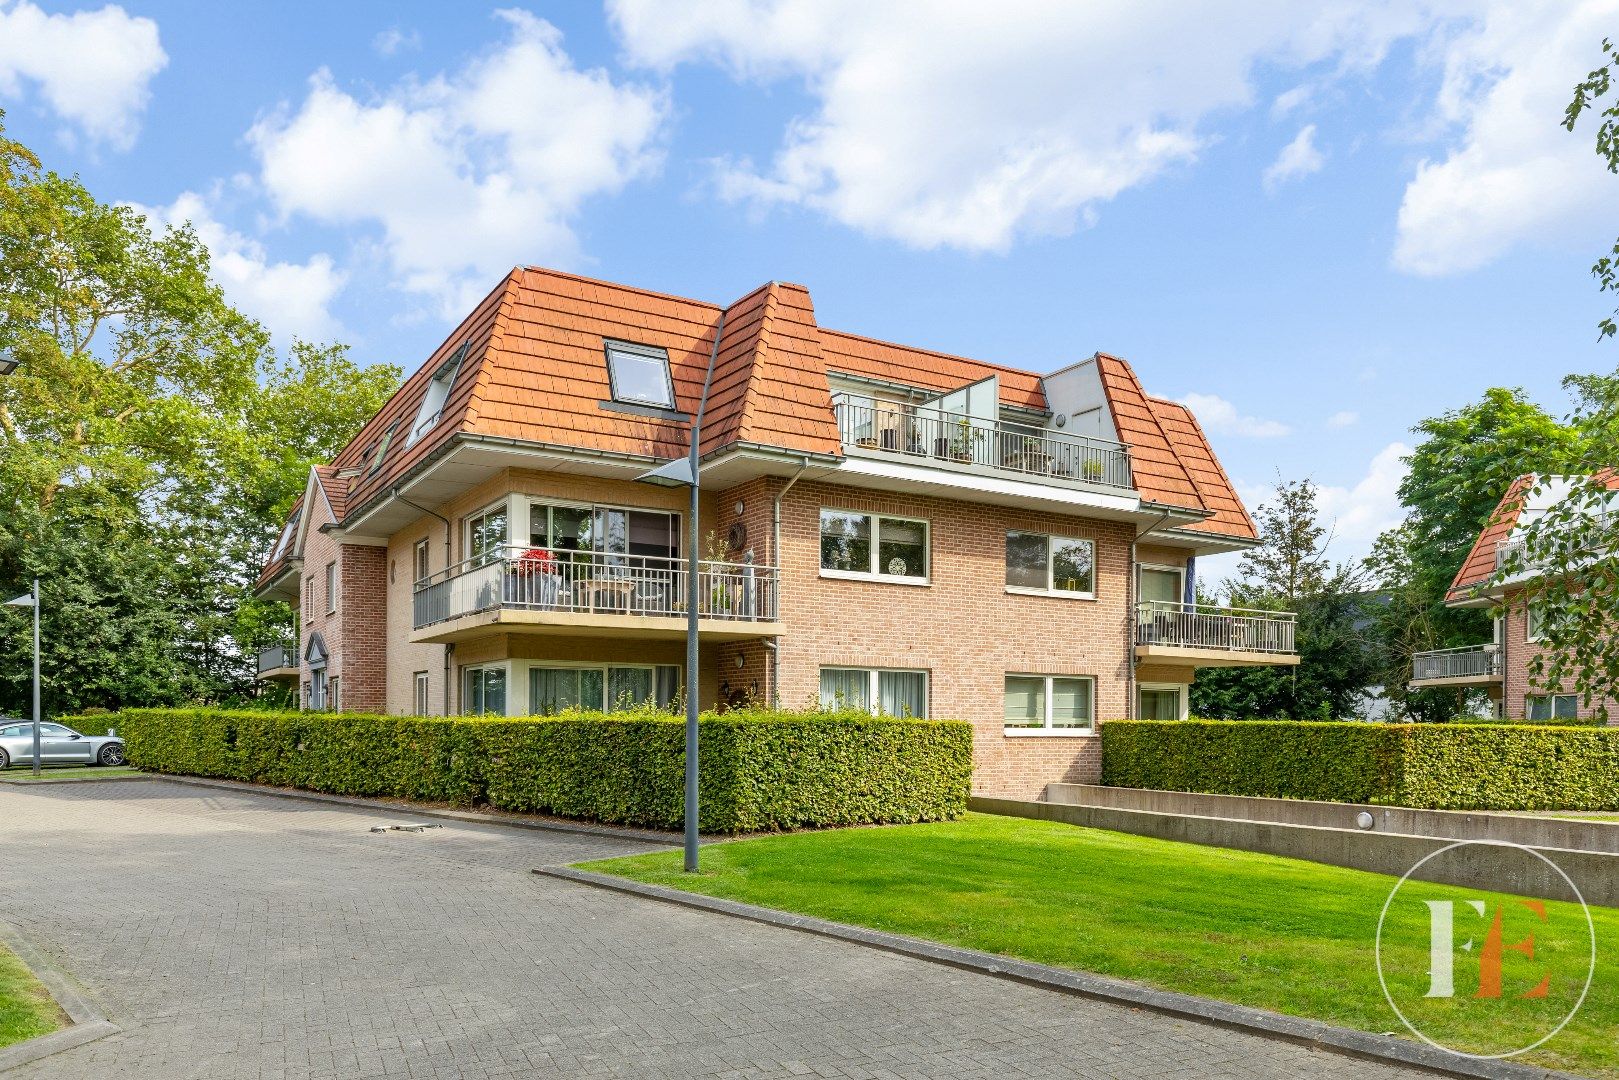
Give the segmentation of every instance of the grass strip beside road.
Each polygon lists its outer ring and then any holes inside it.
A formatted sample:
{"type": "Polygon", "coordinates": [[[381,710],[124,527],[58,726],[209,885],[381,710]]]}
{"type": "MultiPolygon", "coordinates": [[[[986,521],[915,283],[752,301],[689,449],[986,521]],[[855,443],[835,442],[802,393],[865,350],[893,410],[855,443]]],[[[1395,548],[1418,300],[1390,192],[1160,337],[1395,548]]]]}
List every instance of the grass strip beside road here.
{"type": "MultiPolygon", "coordinates": [[[[781,834],[705,846],[701,875],[683,874],[678,850],[582,864],[581,869],[1101,975],[1369,1031],[1409,1037],[1382,994],[1373,950],[1379,917],[1396,878],[1310,862],[1147,838],[1056,823],[970,814],[956,822],[781,834]]],[[[1506,925],[1506,943],[1518,942],[1527,930],[1518,897],[1412,882],[1399,895],[1408,915],[1398,940],[1385,928],[1384,962],[1399,1000],[1416,997],[1424,1030],[1447,1045],[1479,1053],[1493,1049],[1505,1032],[1562,1015],[1583,981],[1589,947],[1583,916],[1573,904],[1548,904],[1533,959],[1508,950],[1503,961],[1505,993],[1499,1000],[1477,1000],[1478,959],[1487,924],[1473,917],[1464,897],[1519,917],[1506,925]],[[1428,980],[1427,916],[1422,897],[1456,897],[1456,947],[1471,939],[1475,946],[1456,953],[1456,997],[1421,1002],[1428,980]],[[1543,968],[1557,974],[1547,999],[1522,1001],[1516,991],[1532,987],[1543,968]],[[1566,930],[1579,927],[1577,949],[1566,930]]],[[[1619,909],[1591,908],[1598,943],[1596,974],[1580,1011],[1555,1038],[1516,1060],[1589,1075],[1619,1078],[1619,990],[1609,949],[1619,941],[1619,909]]]]}
{"type": "Polygon", "coordinates": [[[45,766],[36,780],[31,767],[27,763],[13,766],[0,773],[0,783],[15,783],[22,784],[42,782],[107,779],[141,774],[138,769],[126,766],[107,767],[97,766],[45,766]]]}
{"type": "Polygon", "coordinates": [[[68,1020],[44,986],[37,980],[25,964],[11,951],[0,945],[0,1047],[50,1033],[67,1024],[68,1020]]]}

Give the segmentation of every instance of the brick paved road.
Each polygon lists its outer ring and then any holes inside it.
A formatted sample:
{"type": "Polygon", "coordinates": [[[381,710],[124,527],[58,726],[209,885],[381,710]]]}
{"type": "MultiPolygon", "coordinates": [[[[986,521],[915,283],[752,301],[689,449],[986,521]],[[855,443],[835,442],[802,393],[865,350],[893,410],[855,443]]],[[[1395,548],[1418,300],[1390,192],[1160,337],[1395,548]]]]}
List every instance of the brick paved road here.
{"type": "Polygon", "coordinates": [[[369,834],[368,825],[405,816],[166,783],[88,783],[0,790],[0,911],[74,979],[123,1033],[24,1067],[22,1076],[184,1078],[764,1077],[1394,1077],[1412,1074],[1252,1036],[1056,994],[846,944],[537,877],[530,867],[644,849],[633,841],[455,823],[421,834],[369,834]]]}

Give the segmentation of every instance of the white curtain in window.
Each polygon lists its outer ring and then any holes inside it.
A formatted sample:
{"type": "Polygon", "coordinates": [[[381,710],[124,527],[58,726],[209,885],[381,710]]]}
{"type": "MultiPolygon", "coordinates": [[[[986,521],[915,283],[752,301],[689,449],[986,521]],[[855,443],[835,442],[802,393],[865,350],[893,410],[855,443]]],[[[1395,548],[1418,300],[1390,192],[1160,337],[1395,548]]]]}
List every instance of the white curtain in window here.
{"type": "Polygon", "coordinates": [[[653,698],[652,670],[645,668],[616,668],[608,668],[608,710],[614,710],[638,707],[653,698]]]}
{"type": "Polygon", "coordinates": [[[1089,679],[1067,678],[1052,678],[1052,710],[1051,724],[1053,728],[1086,728],[1090,726],[1092,717],[1091,698],[1092,685],[1089,679]]]}
{"type": "Polygon", "coordinates": [[[927,713],[926,706],[926,678],[923,672],[909,672],[883,671],[878,673],[878,691],[880,712],[894,716],[926,717],[927,713]]]}
{"type": "Polygon", "coordinates": [[[868,670],[825,668],[821,670],[820,685],[820,698],[823,706],[829,708],[845,708],[869,712],[869,684],[870,674],[868,670]]]}
{"type": "Polygon", "coordinates": [[[1005,680],[1004,698],[1005,724],[1009,727],[1040,727],[1044,725],[1045,705],[1045,681],[1043,677],[1007,676],[1005,680]]]}
{"type": "Polygon", "coordinates": [[[531,715],[553,715],[569,708],[578,707],[583,703],[580,694],[580,671],[576,669],[557,669],[535,668],[530,671],[530,694],[529,711],[531,715]]]}

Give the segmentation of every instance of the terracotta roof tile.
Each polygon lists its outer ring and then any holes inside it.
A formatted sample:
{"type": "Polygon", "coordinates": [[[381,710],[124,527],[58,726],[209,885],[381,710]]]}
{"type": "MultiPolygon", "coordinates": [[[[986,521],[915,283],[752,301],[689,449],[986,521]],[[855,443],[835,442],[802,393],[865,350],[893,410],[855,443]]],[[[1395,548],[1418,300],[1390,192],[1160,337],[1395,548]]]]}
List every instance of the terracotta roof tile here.
{"type": "MultiPolygon", "coordinates": [[[[1455,576],[1446,596],[1447,601],[1465,600],[1472,591],[1492,579],[1496,566],[1496,550],[1498,543],[1508,538],[1518,521],[1525,499],[1537,479],[1532,473],[1514,479],[1493,511],[1455,576]]],[[[1595,477],[1611,490],[1619,491],[1619,470],[1605,474],[1599,473],[1595,477]]]]}
{"type": "MultiPolygon", "coordinates": [[[[686,451],[690,422],[602,408],[611,397],[603,339],[621,339],[667,350],[678,411],[695,414],[722,310],[718,305],[537,268],[516,268],[484,299],[319,475],[337,520],[371,502],[459,434],[485,435],[655,458],[673,458],[686,451]],[[407,446],[425,394],[436,373],[465,348],[436,424],[407,446]],[[375,448],[391,427],[394,432],[379,467],[372,469],[375,448]]],[[[818,455],[840,455],[841,447],[832,410],[829,371],[943,392],[996,375],[1002,405],[1046,409],[1041,375],[1003,366],[819,327],[810,293],[800,285],[771,281],[723,308],[725,323],[714,365],[703,435],[704,453],[744,443],[818,455]]],[[[1096,360],[1120,440],[1130,447],[1138,487],[1144,499],[1213,512],[1199,529],[1250,538],[1254,528],[1195,420],[1183,407],[1146,396],[1129,364],[1099,353],[1096,360]]]]}

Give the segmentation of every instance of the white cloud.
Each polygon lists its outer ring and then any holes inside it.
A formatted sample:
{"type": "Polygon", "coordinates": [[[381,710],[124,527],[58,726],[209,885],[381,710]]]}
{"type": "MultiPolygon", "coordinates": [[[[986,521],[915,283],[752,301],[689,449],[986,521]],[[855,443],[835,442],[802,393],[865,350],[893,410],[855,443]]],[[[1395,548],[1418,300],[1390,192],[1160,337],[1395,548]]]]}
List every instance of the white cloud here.
{"type": "Polygon", "coordinates": [[[1309,124],[1300,129],[1296,137],[1282,149],[1273,163],[1264,170],[1262,181],[1265,189],[1270,192],[1282,184],[1320,171],[1325,163],[1325,157],[1314,143],[1316,124],[1309,124]]]}
{"type": "Polygon", "coordinates": [[[1375,66],[1392,41],[1425,25],[1426,15],[1411,5],[1247,0],[1229,5],[1217,18],[1188,18],[1184,5],[1162,0],[1069,3],[1020,0],[991,5],[960,0],[926,6],[845,0],[716,0],[703,4],[668,4],[653,0],[610,0],[610,18],[630,59],[663,71],[685,62],[716,62],[741,79],[801,82],[815,104],[791,121],[768,167],[737,159],[722,163],[718,187],[727,197],[810,207],[854,228],[921,248],[1005,251],[1020,237],[1066,234],[1095,214],[1098,205],[1195,158],[1211,137],[1201,126],[1211,113],[1255,105],[1254,71],[1261,65],[1293,70],[1328,61],[1340,72],[1375,66]]]}
{"type": "Polygon", "coordinates": [[[12,5],[0,0],[0,97],[20,96],[24,84],[33,83],[52,112],[91,139],[123,150],[132,146],[139,131],[139,118],[149,100],[151,79],[166,66],[168,58],[160,43],[158,25],[150,18],[131,16],[120,6],[108,5],[93,11],[48,14],[27,0],[12,5]]]}
{"type": "Polygon", "coordinates": [[[347,273],[337,268],[329,256],[320,252],[303,263],[270,260],[262,244],[222,224],[204,196],[187,191],[166,207],[135,206],[153,228],[189,222],[211,254],[213,276],[233,305],[264,324],[272,333],[317,341],[333,339],[340,327],[328,308],[347,281],[347,273]]]}
{"type": "Polygon", "coordinates": [[[467,68],[423,82],[409,80],[365,101],[350,94],[324,69],[311,79],[309,94],[299,106],[262,119],[247,135],[260,163],[260,183],[281,216],[302,215],[331,225],[370,225],[379,229],[381,251],[398,286],[435,297],[446,315],[463,313],[512,264],[528,260],[567,264],[578,257],[570,221],[586,198],[617,190],[659,164],[657,140],[669,106],[663,91],[614,81],[603,70],[579,70],[563,49],[561,33],[549,23],[521,11],[499,11],[510,37],[467,68]]]}
{"type": "Polygon", "coordinates": [[[1339,560],[1357,559],[1369,554],[1372,542],[1383,532],[1398,525],[1405,515],[1398,498],[1398,489],[1408,470],[1404,459],[1412,453],[1412,448],[1399,441],[1385,446],[1371,461],[1364,476],[1351,487],[1322,486],[1318,487],[1318,504],[1322,521],[1330,525],[1334,536],[1333,557],[1339,560]]]}
{"type": "Polygon", "coordinates": [[[421,38],[419,31],[413,29],[406,31],[394,25],[382,31],[373,37],[372,46],[375,51],[384,56],[392,56],[402,51],[413,51],[420,48],[421,38]]]}
{"type": "Polygon", "coordinates": [[[1284,436],[1290,433],[1290,428],[1281,422],[1241,414],[1232,403],[1216,395],[1191,393],[1176,400],[1191,410],[1202,426],[1222,434],[1255,438],[1270,438],[1284,436]]]}
{"type": "Polygon", "coordinates": [[[1359,413],[1351,410],[1343,410],[1335,413],[1327,419],[1326,423],[1329,428],[1342,429],[1356,424],[1360,418],[1359,413]]]}
{"type": "Polygon", "coordinates": [[[1598,44],[1619,19],[1619,0],[1568,0],[1558,3],[1515,3],[1502,0],[1485,6],[1482,18],[1443,45],[1444,80],[1438,98],[1438,120],[1460,132],[1459,141],[1441,160],[1422,161],[1406,189],[1399,212],[1393,265],[1410,273],[1431,276],[1476,269],[1524,243],[1575,236],[1596,244],[1619,228],[1614,182],[1593,151],[1595,123],[1589,116],[1572,135],[1558,122],[1571,96],[1573,82],[1599,62],[1598,44]]]}

